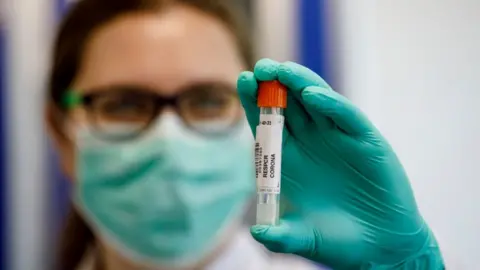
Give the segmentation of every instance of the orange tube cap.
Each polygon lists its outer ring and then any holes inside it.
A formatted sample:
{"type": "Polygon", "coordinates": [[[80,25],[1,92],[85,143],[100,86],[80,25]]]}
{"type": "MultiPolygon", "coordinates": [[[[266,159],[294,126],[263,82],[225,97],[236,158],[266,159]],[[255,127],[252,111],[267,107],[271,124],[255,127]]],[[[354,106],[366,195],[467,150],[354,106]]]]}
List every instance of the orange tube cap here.
{"type": "Polygon", "coordinates": [[[265,81],[259,83],[258,93],[257,106],[260,107],[268,107],[287,108],[287,91],[286,87],[276,80],[272,81],[265,81]]]}

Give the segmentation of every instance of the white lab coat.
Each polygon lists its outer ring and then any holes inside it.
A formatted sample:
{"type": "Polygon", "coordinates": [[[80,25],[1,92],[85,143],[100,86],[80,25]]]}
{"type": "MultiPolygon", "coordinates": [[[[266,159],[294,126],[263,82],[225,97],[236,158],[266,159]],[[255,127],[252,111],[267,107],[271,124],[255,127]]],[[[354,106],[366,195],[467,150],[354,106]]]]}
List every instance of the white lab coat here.
{"type": "MultiPolygon", "coordinates": [[[[218,258],[205,268],[205,270],[293,270],[326,270],[329,268],[323,268],[297,256],[280,254],[274,254],[269,252],[252,238],[248,230],[243,229],[239,231],[234,237],[232,243],[219,259],[218,258]]],[[[450,255],[453,255],[447,252],[439,239],[440,246],[442,247],[442,254],[444,258],[446,269],[457,270],[468,270],[450,255]]],[[[77,270],[93,270],[93,261],[87,258],[77,270]]]]}
{"type": "MultiPolygon", "coordinates": [[[[322,270],[323,268],[315,265],[297,256],[274,254],[269,252],[254,240],[247,229],[241,230],[235,235],[231,245],[225,251],[220,258],[218,258],[205,268],[205,270],[288,270],[322,270]]],[[[93,259],[88,257],[77,270],[92,270],[94,265],[93,259]]]]}

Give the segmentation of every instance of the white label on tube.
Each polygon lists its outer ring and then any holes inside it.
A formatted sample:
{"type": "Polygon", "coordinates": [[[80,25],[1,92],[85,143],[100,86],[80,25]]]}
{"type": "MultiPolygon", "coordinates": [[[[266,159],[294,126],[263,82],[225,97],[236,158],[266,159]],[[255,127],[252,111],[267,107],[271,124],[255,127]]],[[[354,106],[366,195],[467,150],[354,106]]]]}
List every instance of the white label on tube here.
{"type": "Polygon", "coordinates": [[[280,194],[281,172],[282,142],[284,120],[284,116],[280,115],[260,115],[260,122],[256,129],[255,159],[257,186],[257,192],[280,194]]]}

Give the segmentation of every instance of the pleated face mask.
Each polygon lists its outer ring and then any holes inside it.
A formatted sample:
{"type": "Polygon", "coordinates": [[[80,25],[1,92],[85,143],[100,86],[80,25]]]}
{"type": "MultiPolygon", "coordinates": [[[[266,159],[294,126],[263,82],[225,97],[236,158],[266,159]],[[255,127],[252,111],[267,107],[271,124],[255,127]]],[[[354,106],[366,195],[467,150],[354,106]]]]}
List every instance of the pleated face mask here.
{"type": "MultiPolygon", "coordinates": [[[[240,219],[255,190],[253,154],[253,137],[247,125],[242,124],[228,135],[209,138],[186,128],[180,119],[174,115],[167,114],[160,117],[157,123],[141,137],[131,141],[113,143],[98,139],[86,128],[77,130],[77,184],[75,192],[75,202],[95,230],[122,254],[136,261],[157,265],[188,265],[204,258],[216,245],[223,232],[240,219]]],[[[111,129],[128,129],[128,126],[116,126],[111,129]]]]}

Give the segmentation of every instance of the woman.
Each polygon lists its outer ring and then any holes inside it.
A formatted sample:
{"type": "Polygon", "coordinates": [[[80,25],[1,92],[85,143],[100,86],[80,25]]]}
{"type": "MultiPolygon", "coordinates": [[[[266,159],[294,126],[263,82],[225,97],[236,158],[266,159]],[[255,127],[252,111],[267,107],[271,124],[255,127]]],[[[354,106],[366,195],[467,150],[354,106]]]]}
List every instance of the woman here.
{"type": "Polygon", "coordinates": [[[58,269],[319,269],[313,263],[321,263],[336,269],[441,269],[443,262],[434,237],[418,212],[406,175],[388,144],[361,113],[345,99],[334,92],[316,74],[294,63],[277,63],[271,60],[257,62],[254,72],[240,72],[253,66],[251,49],[247,36],[223,1],[201,0],[114,0],[108,1],[84,0],[75,5],[62,25],[56,43],[50,81],[47,117],[50,133],[61,155],[63,169],[74,184],[73,207],[62,238],[58,269]],[[255,104],[257,81],[278,79],[289,88],[282,176],[282,202],[291,206],[278,227],[256,226],[250,230],[253,237],[271,251],[298,255],[268,255],[241,231],[241,219],[255,190],[251,131],[258,123],[258,109],[255,104]]]}
{"type": "MultiPolygon", "coordinates": [[[[59,259],[59,269],[76,269],[83,263],[89,270],[92,259],[99,269],[144,269],[145,265],[160,266],[162,270],[175,266],[197,268],[208,265],[213,269],[243,269],[249,262],[254,267],[262,267],[261,263],[270,263],[248,233],[241,230],[243,215],[254,193],[253,168],[251,162],[252,136],[244,117],[244,113],[235,91],[237,75],[252,65],[252,53],[248,38],[235,22],[229,10],[215,1],[107,1],[85,0],[74,6],[62,25],[56,44],[50,83],[49,125],[62,157],[63,169],[75,184],[74,207],[63,236],[59,259]],[[155,166],[154,178],[132,171],[139,170],[144,166],[155,166]],[[159,132],[148,147],[140,134],[151,134],[153,129],[159,132]],[[139,151],[139,156],[123,156],[126,151],[139,151]]],[[[291,264],[294,269],[309,269],[308,263],[294,259],[291,264]]]]}

